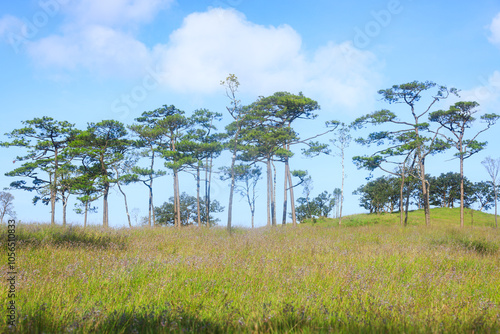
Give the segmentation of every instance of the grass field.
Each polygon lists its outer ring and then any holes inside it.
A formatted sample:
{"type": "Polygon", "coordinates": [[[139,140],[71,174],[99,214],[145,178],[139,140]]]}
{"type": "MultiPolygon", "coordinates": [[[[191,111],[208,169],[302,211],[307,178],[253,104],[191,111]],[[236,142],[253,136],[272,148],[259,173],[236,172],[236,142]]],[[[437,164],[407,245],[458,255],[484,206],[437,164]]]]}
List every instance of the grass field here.
{"type": "MultiPolygon", "coordinates": [[[[433,226],[425,227],[419,212],[413,213],[409,227],[398,226],[399,215],[362,215],[345,218],[342,228],[330,221],[293,227],[262,228],[253,230],[235,229],[231,236],[222,228],[185,228],[179,231],[172,228],[145,228],[110,230],[30,224],[17,226],[16,264],[18,268],[16,294],[17,328],[8,328],[6,315],[1,315],[0,332],[41,333],[226,333],[305,333],[326,332],[361,333],[500,333],[500,232],[493,228],[493,216],[476,213],[474,227],[459,228],[455,210],[432,210],[433,226]]],[[[7,305],[7,282],[0,295],[3,305],[7,305]]],[[[4,251],[8,231],[3,226],[1,239],[4,251]]],[[[6,251],[1,265],[5,276],[8,271],[6,251]]]]}

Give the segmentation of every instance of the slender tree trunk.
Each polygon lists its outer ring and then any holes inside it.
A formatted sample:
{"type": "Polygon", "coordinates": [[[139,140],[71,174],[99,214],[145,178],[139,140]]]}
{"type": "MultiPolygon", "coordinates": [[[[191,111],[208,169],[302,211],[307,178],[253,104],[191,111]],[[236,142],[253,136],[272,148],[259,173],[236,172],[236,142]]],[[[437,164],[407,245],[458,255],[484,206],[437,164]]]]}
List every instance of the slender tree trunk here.
{"type": "MultiPolygon", "coordinates": [[[[153,184],[153,178],[151,178],[150,183],[150,190],[151,204],[151,208],[153,219],[153,226],[156,226],[156,220],[154,208],[154,203],[153,184]]],[[[152,157],[152,170],[153,172],[154,164],[154,159],[155,157],[154,152],[153,150],[152,157]]]]}
{"type": "Polygon", "coordinates": [[[270,160],[268,157],[267,164],[267,226],[271,226],[271,194],[272,190],[271,173],[271,167],[270,160]]]}
{"type": "Polygon", "coordinates": [[[198,227],[201,227],[201,219],[200,200],[200,167],[198,163],[197,170],[197,219],[198,227]]]}
{"type": "MultiPolygon", "coordinates": [[[[285,179],[289,179],[288,180],[290,195],[290,203],[292,218],[292,226],[296,226],[297,225],[296,214],[295,205],[293,183],[290,170],[289,158],[287,157],[286,156],[285,167],[285,179]]],[[[287,144],[286,148],[289,152],[290,150],[290,144],[287,144]]]]}
{"type": "Polygon", "coordinates": [[[287,204],[288,182],[288,158],[285,158],[285,168],[284,187],[284,191],[283,210],[282,225],[286,225],[287,204]]]}
{"type": "Polygon", "coordinates": [[[230,193],[228,209],[228,215],[227,228],[230,234],[231,233],[232,217],[232,210],[234,193],[235,183],[235,167],[237,150],[238,138],[240,130],[240,128],[239,127],[235,135],[235,141],[232,154],[233,152],[231,163],[231,180],[230,193]]]}
{"type": "Polygon", "coordinates": [[[206,219],[207,228],[211,227],[210,226],[210,216],[211,196],[211,181],[212,177],[213,159],[213,155],[211,154],[210,158],[210,162],[208,168],[209,168],[208,179],[207,201],[206,214],[207,218],[206,219]]]}
{"type": "Polygon", "coordinates": [[[57,146],[54,151],[54,165],[55,163],[54,172],[54,177],[53,184],[51,184],[51,225],[55,225],[55,205],[57,193],[57,184],[58,176],[57,178],[58,166],[58,151],[57,146]]]}
{"type": "Polygon", "coordinates": [[[345,173],[344,154],[344,147],[342,146],[341,150],[341,154],[342,172],[342,181],[341,186],[340,205],[340,210],[339,221],[339,225],[341,225],[342,221],[342,215],[344,196],[344,187],[345,173]]]}
{"type": "Polygon", "coordinates": [[[151,145],[151,153],[152,151],[151,160],[150,173],[149,192],[149,213],[148,220],[149,226],[156,225],[156,223],[154,213],[153,192],[153,185],[154,161],[155,157],[154,150],[154,149],[151,145]]]}
{"type": "Polygon", "coordinates": [[[207,218],[205,224],[206,222],[206,227],[209,227],[209,218],[208,220],[209,214],[209,189],[208,171],[209,167],[208,162],[209,157],[207,156],[205,160],[205,205],[205,213],[207,218]]]}
{"type": "Polygon", "coordinates": [[[463,152],[461,142],[460,143],[460,193],[460,225],[462,229],[464,226],[464,176],[463,161],[464,163],[463,152]]]}
{"type": "Polygon", "coordinates": [[[148,223],[149,227],[152,227],[152,193],[151,188],[152,187],[148,186],[149,190],[149,194],[148,211],[148,223]]]}
{"type": "Polygon", "coordinates": [[[66,226],[67,222],[67,208],[68,200],[67,196],[63,193],[61,195],[63,203],[63,226],[66,226]]]}
{"type": "Polygon", "coordinates": [[[408,213],[409,209],[410,195],[410,191],[408,190],[406,197],[405,209],[405,213],[404,226],[407,226],[408,224],[408,213]]]}
{"type": "Polygon", "coordinates": [[[148,186],[149,192],[149,204],[148,202],[149,208],[149,212],[148,221],[149,227],[156,226],[155,216],[154,212],[153,195],[152,180],[151,178],[150,183],[148,186]]]}
{"type": "Polygon", "coordinates": [[[495,227],[498,228],[497,213],[497,207],[498,197],[498,193],[497,189],[496,182],[493,183],[494,188],[495,204],[495,227]]]}
{"type": "Polygon", "coordinates": [[[88,199],[85,203],[84,221],[84,227],[85,229],[87,225],[88,209],[89,203],[88,199]]]}
{"type": "Polygon", "coordinates": [[[55,208],[56,196],[53,179],[53,173],[50,173],[49,171],[49,175],[50,193],[51,213],[51,225],[55,225],[55,208]]]}
{"type": "Polygon", "coordinates": [[[252,197],[250,197],[250,185],[248,180],[246,180],[246,192],[247,202],[248,202],[251,213],[251,224],[252,230],[254,227],[254,222],[255,204],[255,183],[253,183],[253,188],[252,197]]]}
{"type": "Polygon", "coordinates": [[[272,224],[273,228],[277,225],[276,208],[276,169],[273,161],[271,159],[271,164],[273,168],[272,190],[271,208],[272,224]]]}
{"type": "Polygon", "coordinates": [[[173,181],[174,199],[174,225],[177,229],[178,226],[177,211],[177,189],[176,184],[175,169],[172,178],[173,176],[173,181]]]}
{"type": "Polygon", "coordinates": [[[131,220],[128,207],[127,197],[125,193],[121,187],[121,186],[119,182],[117,182],[118,188],[122,195],[123,195],[124,199],[125,208],[128,221],[128,223],[130,228],[132,227],[131,220]]]}
{"type": "Polygon", "coordinates": [[[109,183],[106,182],[104,186],[103,205],[103,227],[107,228],[108,227],[108,199],[109,187],[109,183]]]}
{"type": "Polygon", "coordinates": [[[426,216],[426,225],[429,226],[430,226],[430,199],[429,190],[430,186],[427,180],[425,180],[426,194],[425,192],[424,201],[424,208],[426,216]]]}
{"type": "Polygon", "coordinates": [[[181,223],[180,204],[180,199],[179,184],[178,173],[177,169],[174,169],[174,197],[175,216],[176,224],[177,228],[181,228],[181,223]]]}
{"type": "Polygon", "coordinates": [[[182,227],[181,211],[180,202],[180,190],[179,179],[178,170],[176,173],[176,183],[177,201],[177,217],[179,224],[179,228],[182,227]]]}
{"type": "Polygon", "coordinates": [[[290,200],[291,204],[292,220],[292,226],[296,226],[297,224],[296,214],[294,196],[294,189],[291,176],[290,169],[288,165],[288,172],[287,176],[289,181],[290,187],[290,200]]]}
{"type": "Polygon", "coordinates": [[[403,200],[404,192],[405,174],[405,170],[404,165],[403,165],[401,177],[400,192],[400,225],[404,226],[403,225],[403,216],[404,198],[403,200]]]}
{"type": "Polygon", "coordinates": [[[430,226],[430,211],[429,196],[429,192],[428,185],[426,180],[425,171],[425,158],[420,157],[419,163],[420,167],[420,177],[422,185],[422,195],[424,203],[423,204],[424,208],[425,220],[426,226],[430,226]]]}

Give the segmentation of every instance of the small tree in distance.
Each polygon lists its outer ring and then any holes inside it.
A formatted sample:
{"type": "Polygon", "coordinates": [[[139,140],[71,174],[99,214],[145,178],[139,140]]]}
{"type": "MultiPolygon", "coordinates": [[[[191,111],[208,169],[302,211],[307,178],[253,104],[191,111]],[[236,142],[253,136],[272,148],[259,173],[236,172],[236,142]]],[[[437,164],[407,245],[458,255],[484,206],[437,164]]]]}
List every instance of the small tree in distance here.
{"type": "MultiPolygon", "coordinates": [[[[235,176],[236,180],[239,184],[235,188],[238,193],[243,197],[245,197],[249,206],[251,213],[251,227],[254,228],[254,219],[256,206],[255,203],[257,197],[256,192],[256,187],[258,182],[261,178],[262,174],[262,168],[258,166],[253,167],[249,165],[240,164],[235,166],[235,176]]],[[[222,167],[221,170],[223,173],[221,177],[222,180],[226,180],[231,177],[230,170],[226,167],[222,167]]]]}
{"type": "Polygon", "coordinates": [[[500,158],[494,159],[490,157],[486,157],[482,162],[483,165],[486,169],[491,178],[491,182],[493,186],[494,192],[495,214],[495,227],[498,228],[497,214],[498,192],[498,177],[500,169],[500,158]]]}
{"type": "Polygon", "coordinates": [[[16,214],[13,208],[13,203],[14,197],[11,193],[2,191],[1,193],[0,191],[0,222],[3,223],[4,216],[7,215],[13,218],[15,218],[16,214]]]}

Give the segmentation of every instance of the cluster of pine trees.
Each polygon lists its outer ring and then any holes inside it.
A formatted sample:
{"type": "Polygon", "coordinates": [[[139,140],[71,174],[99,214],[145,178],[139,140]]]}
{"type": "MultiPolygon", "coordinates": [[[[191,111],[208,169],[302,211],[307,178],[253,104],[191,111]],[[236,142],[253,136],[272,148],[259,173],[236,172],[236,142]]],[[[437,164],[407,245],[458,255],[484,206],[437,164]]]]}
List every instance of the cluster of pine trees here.
{"type": "MultiPolygon", "coordinates": [[[[222,114],[203,109],[196,110],[190,115],[172,105],[165,105],[155,110],[143,112],[134,124],[128,126],[115,120],[106,120],[96,123],[89,123],[86,129],[77,129],[73,124],[48,117],[37,118],[22,122],[24,127],[5,134],[12,140],[1,144],[6,147],[13,146],[24,147],[27,151],[26,155],[17,158],[23,165],[5,175],[21,178],[11,183],[11,188],[36,192],[34,203],[41,202],[51,205],[51,223],[55,223],[55,204],[61,200],[63,209],[63,224],[66,224],[66,214],[69,195],[74,195],[79,202],[80,210],[85,214],[84,225],[87,221],[87,213],[95,208],[91,204],[102,197],[103,226],[109,226],[108,198],[111,187],[116,186],[123,195],[130,227],[131,222],[124,185],[139,181],[147,187],[149,195],[148,225],[173,223],[177,227],[195,222],[199,225],[211,226],[216,222],[210,214],[222,211],[222,205],[210,198],[210,191],[214,162],[224,149],[232,154],[231,165],[222,169],[223,177],[232,183],[228,208],[228,229],[231,225],[233,193],[238,191],[246,195],[252,214],[252,226],[255,209],[255,186],[261,175],[260,163],[265,164],[267,175],[268,225],[277,225],[276,188],[276,163],[284,165],[284,191],[283,224],[287,216],[287,197],[289,193],[294,225],[296,221],[293,188],[289,159],[293,154],[290,147],[300,143],[307,143],[310,139],[302,140],[292,126],[297,119],[314,119],[319,106],[317,102],[300,94],[296,95],[281,91],[269,97],[261,97],[251,105],[243,106],[236,97],[239,83],[235,75],[230,75],[223,83],[231,103],[227,108],[232,121],[223,132],[217,131],[216,124],[222,119],[222,114]],[[155,210],[153,199],[153,185],[155,179],[166,174],[166,170],[155,168],[159,159],[172,174],[173,199],[155,210]],[[179,176],[184,171],[194,175],[197,181],[196,212],[187,214],[187,203],[193,200],[187,194],[181,195],[179,176]],[[203,180],[205,184],[203,197],[200,188],[203,180]]],[[[333,126],[323,133],[333,131],[333,126]]]]}
{"type": "Polygon", "coordinates": [[[383,100],[393,105],[400,104],[408,109],[397,112],[385,109],[368,114],[347,125],[334,120],[327,122],[325,127],[311,138],[301,138],[295,127],[297,120],[314,120],[319,104],[301,93],[278,92],[268,97],[260,97],[250,105],[242,105],[237,96],[239,84],[236,75],[229,75],[222,83],[230,102],[226,109],[231,121],[222,132],[216,128],[224,115],[205,109],[196,110],[190,115],[172,105],[165,105],[152,111],[146,111],[129,126],[112,119],[88,124],[87,129],[78,129],[71,123],[43,117],[21,122],[25,126],[6,134],[11,141],[0,143],[4,147],[14,146],[26,148],[26,155],[17,158],[23,164],[5,175],[21,178],[11,183],[10,188],[35,191],[34,203],[41,202],[51,205],[51,223],[55,223],[55,201],[62,201],[64,225],[69,196],[76,196],[86,225],[88,212],[93,210],[93,202],[102,197],[103,226],[109,226],[108,198],[111,187],[116,186],[123,195],[130,227],[126,193],[122,187],[133,182],[140,182],[147,187],[149,199],[147,223],[151,226],[158,224],[172,224],[178,227],[194,223],[210,226],[216,223],[211,214],[223,210],[219,202],[211,199],[211,184],[214,172],[221,174],[221,178],[230,182],[227,227],[231,229],[234,192],[239,192],[246,198],[252,215],[252,228],[254,224],[256,185],[265,167],[267,195],[267,225],[277,225],[276,186],[277,167],[280,163],[284,182],[282,224],[286,223],[290,203],[292,224],[313,214],[311,203],[316,203],[316,209],[321,215],[338,205],[341,219],[344,188],[344,163],[345,151],[351,140],[351,130],[363,128],[371,124],[377,126],[377,131],[355,141],[359,144],[368,146],[376,144],[377,150],[369,156],[357,156],[353,158],[358,167],[370,170],[382,169],[394,177],[378,179],[357,190],[363,195],[362,206],[371,211],[381,211],[389,203],[400,206],[401,220],[409,204],[403,211],[404,198],[414,197],[415,189],[419,188],[418,203],[425,209],[426,223],[430,223],[429,207],[436,202],[432,183],[425,171],[425,163],[428,156],[455,147],[460,164],[460,203],[462,210],[462,225],[466,180],[464,176],[463,161],[484,148],[486,143],[477,141],[477,136],[492,126],[500,116],[493,114],[482,115],[481,120],[487,125],[471,137],[464,136],[475,120],[473,116],[478,110],[477,102],[458,102],[447,110],[431,111],[435,103],[452,95],[458,95],[458,90],[428,82],[413,82],[378,91],[383,100]],[[310,157],[320,154],[338,155],[342,165],[342,186],[334,196],[327,193],[311,201],[308,196],[298,199],[299,213],[295,207],[294,188],[311,180],[306,171],[292,170],[290,163],[293,147],[303,146],[303,153],[310,157]],[[170,201],[155,209],[153,198],[154,179],[166,175],[166,170],[157,168],[159,160],[172,176],[173,196],[170,201]],[[196,197],[182,193],[178,175],[185,172],[193,174],[196,180],[196,197]],[[373,182],[392,184],[383,191],[399,189],[399,200],[380,200],[385,204],[376,204],[373,198],[384,197],[373,182]],[[230,165],[214,171],[214,162],[225,149],[231,154],[230,165]],[[315,140],[334,130],[337,134],[332,150],[329,145],[315,140]]]}

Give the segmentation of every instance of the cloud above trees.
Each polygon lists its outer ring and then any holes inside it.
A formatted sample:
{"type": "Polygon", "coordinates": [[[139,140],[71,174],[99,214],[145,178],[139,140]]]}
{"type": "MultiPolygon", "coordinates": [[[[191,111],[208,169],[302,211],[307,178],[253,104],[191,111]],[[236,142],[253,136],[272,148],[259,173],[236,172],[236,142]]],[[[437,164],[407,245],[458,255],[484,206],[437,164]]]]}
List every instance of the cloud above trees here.
{"type": "Polygon", "coordinates": [[[498,13],[494,18],[489,26],[490,34],[489,40],[491,43],[500,47],[500,13],[498,13]]]}
{"type": "Polygon", "coordinates": [[[271,94],[277,90],[285,90],[297,92],[303,90],[308,93],[316,93],[325,98],[331,99],[345,106],[354,106],[359,100],[358,95],[368,90],[375,91],[374,85],[378,80],[378,61],[372,53],[356,49],[351,42],[336,44],[331,42],[313,51],[312,56],[308,56],[302,45],[302,38],[291,26],[283,25],[277,27],[257,25],[247,20],[243,14],[237,11],[217,8],[201,13],[195,13],[186,17],[182,26],[170,35],[169,43],[159,46],[156,50],[164,80],[172,89],[183,91],[198,91],[210,93],[219,89],[219,80],[231,73],[237,74],[241,81],[255,93],[260,95],[271,94]]]}
{"type": "MultiPolygon", "coordinates": [[[[37,66],[65,72],[83,69],[99,76],[140,78],[152,67],[161,79],[161,84],[171,91],[190,94],[211,94],[220,92],[219,82],[230,73],[236,74],[244,85],[246,92],[256,95],[265,95],[281,90],[296,92],[303,91],[328,104],[351,108],[358,106],[366,92],[375,92],[379,85],[381,64],[373,53],[355,48],[350,40],[340,43],[329,42],[314,50],[305,50],[300,34],[289,25],[271,26],[258,25],[248,20],[242,13],[232,9],[213,8],[203,12],[193,13],[185,17],[181,26],[165,37],[165,41],[150,47],[140,38],[140,27],[150,22],[171,4],[171,0],[119,0],[105,1],[78,1],[74,6],[61,6],[60,13],[63,17],[59,26],[51,34],[33,38],[25,41],[25,50],[37,66]]],[[[19,24],[15,17],[0,18],[0,34],[19,24]]]]}

